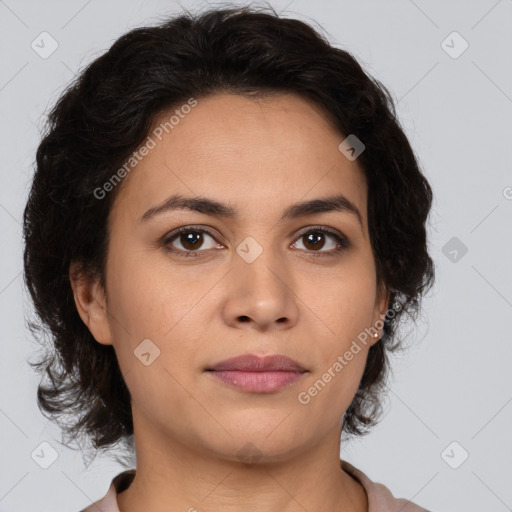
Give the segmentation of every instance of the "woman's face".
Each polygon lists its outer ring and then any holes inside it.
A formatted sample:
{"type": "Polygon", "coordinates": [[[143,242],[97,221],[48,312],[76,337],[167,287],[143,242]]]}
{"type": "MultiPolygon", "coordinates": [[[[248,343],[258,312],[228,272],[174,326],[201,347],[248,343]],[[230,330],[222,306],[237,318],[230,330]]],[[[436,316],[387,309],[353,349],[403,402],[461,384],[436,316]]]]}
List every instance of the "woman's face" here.
{"type": "MultiPolygon", "coordinates": [[[[180,110],[179,121],[170,129],[150,132],[152,147],[125,179],[111,212],[105,310],[92,307],[84,317],[98,342],[113,345],[131,395],[137,442],[146,439],[198,449],[234,461],[249,450],[272,461],[311,447],[333,432],[339,434],[341,419],[358,389],[369,347],[378,340],[361,334],[376,325],[386,311],[387,297],[377,295],[376,273],[367,224],[367,184],[357,160],[350,160],[337,148],[345,137],[331,127],[316,107],[292,94],[257,100],[230,94],[220,94],[198,100],[196,107],[180,110]],[[245,354],[289,356],[307,370],[282,388],[245,389],[223,381],[207,369],[228,358],[245,354]],[[199,198],[220,204],[230,215],[210,209],[161,208],[170,197],[199,198]],[[355,208],[299,208],[295,205],[337,197],[342,196],[355,208]],[[172,236],[181,227],[189,228],[185,233],[172,236]]],[[[173,111],[155,121],[154,130],[173,115],[173,111]]],[[[96,299],[102,303],[101,293],[95,287],[96,299]]]]}

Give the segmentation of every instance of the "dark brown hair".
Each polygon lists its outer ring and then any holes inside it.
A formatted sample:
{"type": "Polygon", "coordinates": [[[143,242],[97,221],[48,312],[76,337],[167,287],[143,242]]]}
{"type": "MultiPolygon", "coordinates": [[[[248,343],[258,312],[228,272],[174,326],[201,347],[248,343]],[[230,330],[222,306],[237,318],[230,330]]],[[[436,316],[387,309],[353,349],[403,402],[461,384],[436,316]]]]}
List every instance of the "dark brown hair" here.
{"type": "Polygon", "coordinates": [[[196,15],[186,12],[154,26],[134,29],[119,38],[108,51],[87,66],[59,99],[49,114],[46,131],[37,150],[36,169],[24,215],[24,277],[40,321],[28,323],[34,335],[43,331],[51,337],[47,354],[33,365],[48,378],[40,383],[37,396],[40,409],[57,422],[72,441],[87,436],[96,450],[105,449],[117,443],[134,443],[130,398],[112,346],[97,343],[77,313],[69,278],[70,263],[78,262],[84,271],[105,279],[104,271],[108,245],[108,216],[120,186],[99,200],[95,193],[144,141],[157,115],[192,98],[199,98],[223,91],[237,94],[294,93],[320,106],[342,135],[354,134],[366,147],[358,159],[368,183],[368,225],[379,283],[391,292],[389,307],[400,305],[385,322],[382,338],[371,348],[357,394],[344,416],[343,432],[349,435],[362,435],[375,425],[382,411],[381,399],[388,369],[388,353],[398,348],[397,327],[402,315],[417,316],[421,297],[433,283],[434,267],[427,250],[426,225],[433,194],[396,116],[393,99],[385,86],[367,74],[351,54],[328,43],[327,38],[302,21],[280,17],[271,9],[239,8],[213,9],[196,15]]]}

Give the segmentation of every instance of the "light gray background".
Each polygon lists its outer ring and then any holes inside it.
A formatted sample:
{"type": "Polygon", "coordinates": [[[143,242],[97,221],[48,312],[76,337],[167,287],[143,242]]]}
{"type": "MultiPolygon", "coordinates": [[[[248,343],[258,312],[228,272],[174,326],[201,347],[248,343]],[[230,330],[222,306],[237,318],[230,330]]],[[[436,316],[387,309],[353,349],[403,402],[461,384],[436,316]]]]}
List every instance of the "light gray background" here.
{"type": "MultiPolygon", "coordinates": [[[[343,446],[341,455],[373,479],[388,486],[395,496],[408,498],[433,511],[496,512],[512,510],[512,445],[510,439],[512,416],[512,343],[511,328],[512,298],[512,158],[512,0],[446,1],[407,0],[381,1],[286,0],[270,2],[278,10],[324,27],[331,40],[354,54],[368,71],[393,91],[403,125],[434,189],[435,201],[430,230],[431,250],[437,266],[437,284],[425,301],[422,319],[410,335],[415,346],[404,356],[396,358],[385,418],[371,435],[343,446]],[[440,44],[455,30],[470,44],[459,58],[450,57],[440,44]],[[455,236],[469,251],[454,262],[450,247],[442,249],[455,236]],[[470,455],[456,470],[446,464],[460,462],[463,449],[470,455]],[[461,446],[441,455],[453,440],[461,446]]],[[[203,7],[205,2],[71,0],[65,2],[0,0],[0,38],[1,176],[0,205],[1,247],[0,304],[2,333],[0,367],[0,511],[76,512],[106,494],[111,478],[124,468],[106,458],[99,458],[86,470],[78,453],[59,445],[59,431],[41,415],[36,405],[37,378],[25,362],[37,349],[24,322],[32,309],[22,279],[21,218],[44,114],[78,70],[107,49],[119,35],[138,25],[157,22],[158,18],[186,8],[203,7]],[[59,453],[58,459],[45,471],[32,460],[31,453],[45,440],[59,453]],[[60,47],[44,60],[30,46],[42,31],[48,31],[60,47]]],[[[456,51],[461,43],[447,40],[456,51]]]]}

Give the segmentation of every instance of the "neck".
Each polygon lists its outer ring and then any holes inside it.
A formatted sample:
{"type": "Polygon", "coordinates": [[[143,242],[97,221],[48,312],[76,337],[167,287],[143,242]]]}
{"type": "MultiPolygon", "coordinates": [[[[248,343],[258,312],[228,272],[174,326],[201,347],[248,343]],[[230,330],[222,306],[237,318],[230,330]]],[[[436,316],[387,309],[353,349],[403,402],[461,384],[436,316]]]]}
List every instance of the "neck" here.
{"type": "MultiPolygon", "coordinates": [[[[303,512],[307,510],[327,510],[339,512],[366,512],[368,508],[367,495],[360,483],[340,467],[339,448],[339,432],[333,432],[311,449],[293,454],[283,454],[258,460],[255,456],[252,464],[246,463],[251,459],[229,458],[208,452],[207,448],[181,444],[174,439],[160,437],[143,428],[145,434],[142,438],[135,433],[137,456],[136,475],[131,485],[117,496],[119,512],[167,512],[171,510],[221,512],[238,512],[242,510],[264,510],[268,512],[303,512]]],[[[244,448],[249,452],[250,444],[244,448]]]]}

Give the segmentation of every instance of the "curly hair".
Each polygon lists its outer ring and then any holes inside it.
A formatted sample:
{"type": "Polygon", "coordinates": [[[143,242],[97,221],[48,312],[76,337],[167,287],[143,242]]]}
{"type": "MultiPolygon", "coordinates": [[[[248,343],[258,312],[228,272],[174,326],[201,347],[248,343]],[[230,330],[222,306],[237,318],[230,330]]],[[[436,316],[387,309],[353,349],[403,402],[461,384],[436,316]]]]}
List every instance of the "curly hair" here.
{"type": "Polygon", "coordinates": [[[426,223],[432,203],[432,192],[397,118],[391,93],[377,80],[368,75],[350,53],[331,45],[326,37],[303,21],[281,17],[271,8],[232,7],[191,14],[188,10],[157,25],[135,28],[120,37],[111,48],[81,71],[52,108],[36,156],[36,167],[23,217],[24,253],[24,277],[39,319],[28,323],[33,334],[49,334],[51,341],[43,358],[33,365],[43,374],[36,396],[41,413],[57,422],[70,441],[87,437],[96,451],[134,440],[129,389],[124,382],[113,347],[97,343],[77,312],[69,277],[70,265],[76,262],[84,273],[98,277],[105,290],[105,265],[109,239],[108,217],[121,185],[99,200],[95,193],[142,143],[157,116],[192,97],[199,98],[221,92],[243,95],[294,93],[319,106],[342,135],[354,134],[366,145],[358,160],[368,183],[368,223],[378,282],[390,292],[388,307],[395,313],[386,317],[381,340],[371,346],[358,391],[343,418],[343,434],[364,435],[378,422],[389,364],[388,354],[401,345],[397,329],[403,315],[416,318],[422,297],[434,282],[434,266],[427,249],[426,223]]]}

